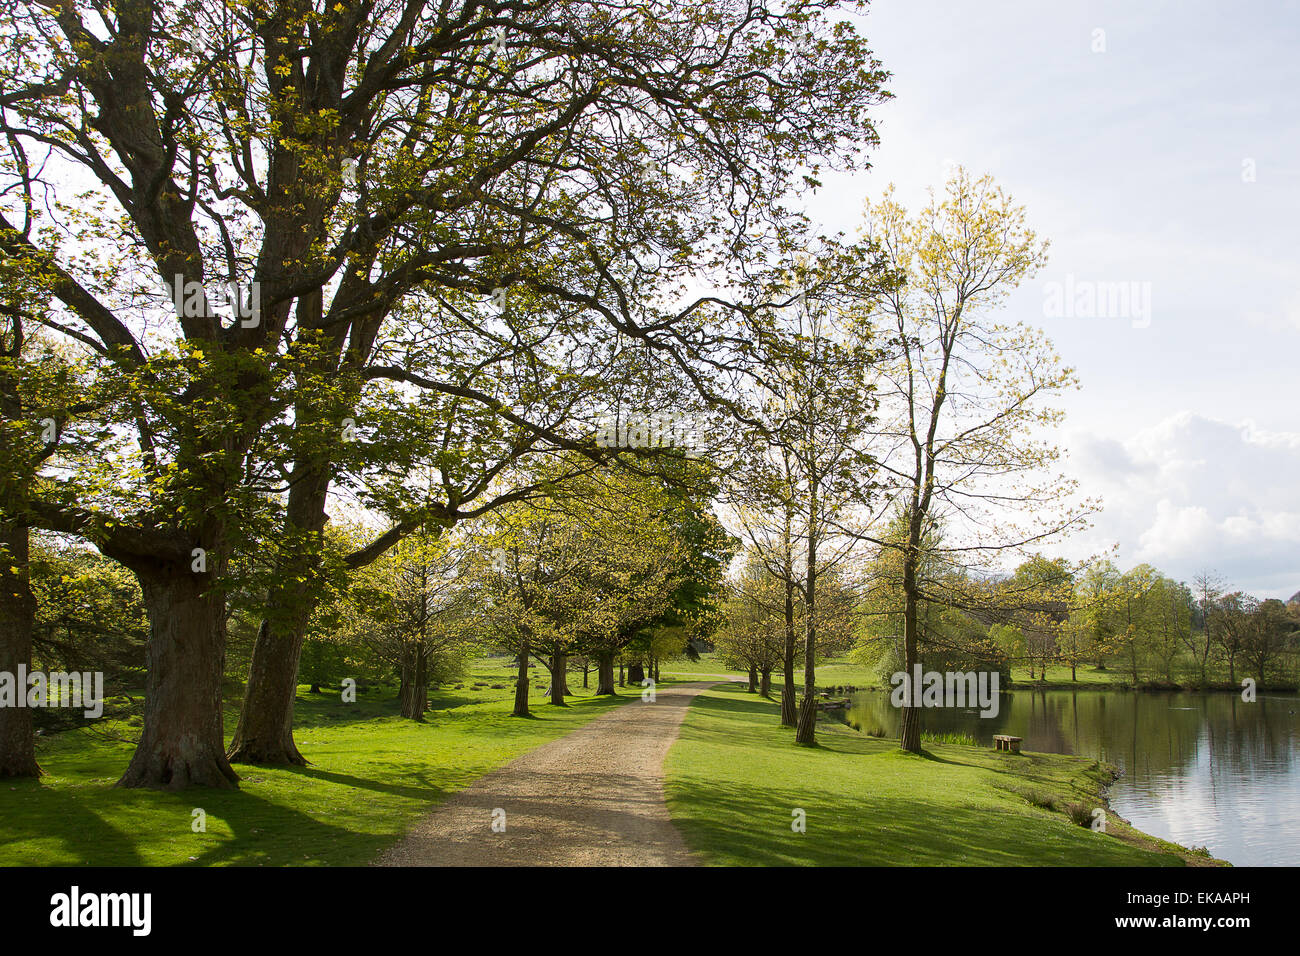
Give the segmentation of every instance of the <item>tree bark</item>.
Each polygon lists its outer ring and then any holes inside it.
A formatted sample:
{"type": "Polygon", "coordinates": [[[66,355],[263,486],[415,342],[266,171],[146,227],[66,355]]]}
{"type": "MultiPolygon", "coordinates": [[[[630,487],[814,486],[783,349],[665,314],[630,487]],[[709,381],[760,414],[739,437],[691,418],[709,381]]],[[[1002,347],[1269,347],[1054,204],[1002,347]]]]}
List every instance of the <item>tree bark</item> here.
{"type": "Polygon", "coordinates": [[[799,716],[795,739],[797,744],[811,746],[816,744],[816,693],[815,670],[816,644],[816,584],[817,536],[819,532],[817,525],[817,482],[810,478],[810,493],[807,520],[807,539],[804,595],[806,616],[805,625],[805,684],[803,708],[799,716]]]}
{"type": "Polygon", "coordinates": [[[563,653],[558,653],[551,656],[551,685],[550,704],[557,706],[565,706],[565,697],[569,692],[566,681],[567,675],[567,655],[563,653]]]}
{"type": "MultiPolygon", "coordinates": [[[[915,552],[911,551],[903,557],[903,587],[905,600],[904,615],[904,670],[908,681],[912,682],[915,666],[919,663],[918,642],[918,594],[915,552]]],[[[902,709],[900,737],[900,747],[904,752],[921,753],[921,718],[920,701],[914,699],[909,691],[902,709]]]]}
{"type": "Polygon", "coordinates": [[[598,684],[596,692],[597,695],[615,695],[614,676],[614,656],[613,652],[598,654],[597,661],[598,684]]]}
{"type": "Polygon", "coordinates": [[[400,703],[400,713],[402,717],[423,722],[425,713],[428,709],[428,675],[427,658],[419,644],[409,642],[404,651],[401,668],[399,697],[400,703]]]}
{"type": "Polygon", "coordinates": [[[645,677],[644,668],[642,662],[636,661],[627,665],[626,677],[627,682],[635,686],[640,686],[645,677]]]}
{"type": "Polygon", "coordinates": [[[178,790],[194,786],[235,789],[239,778],[226,758],[223,737],[221,684],[223,676],[225,633],[223,596],[212,584],[213,573],[195,573],[188,567],[165,567],[152,572],[137,571],[151,626],[147,655],[147,671],[142,735],[132,759],[118,786],[178,790]]]}
{"type": "MultiPolygon", "coordinates": [[[[305,620],[300,626],[296,621],[277,625],[264,618],[259,629],[253,652],[241,713],[227,755],[232,762],[272,765],[306,765],[307,761],[297,749],[293,736],[293,711],[297,688],[298,666],[305,637],[305,620]]],[[[279,600],[273,597],[270,603],[279,606],[279,600]]]]}
{"type": "Polygon", "coordinates": [[[749,693],[753,693],[757,690],[758,682],[758,672],[756,666],[750,665],[748,669],[748,686],[747,690],[749,693]]]}
{"type": "Polygon", "coordinates": [[[795,728],[797,720],[796,688],[793,671],[796,638],[794,624],[793,582],[787,578],[785,585],[785,619],[786,633],[783,664],[783,683],[781,717],[781,726],[795,728]]]}
{"type": "Polygon", "coordinates": [[[771,697],[771,667],[760,669],[760,684],[759,693],[764,697],[771,697]]]}
{"type": "Polygon", "coordinates": [[[518,659],[518,669],[513,710],[511,715],[520,717],[529,716],[529,683],[528,664],[530,651],[528,641],[524,640],[518,659]]]}
{"type": "MultiPolygon", "coordinates": [[[[26,526],[15,524],[0,524],[0,672],[7,672],[17,678],[19,664],[30,671],[32,639],[36,604],[29,582],[29,531],[26,526]]],[[[26,707],[1,707],[0,712],[0,778],[37,777],[42,773],[35,756],[32,710],[26,707]]],[[[17,693],[26,694],[26,687],[19,687],[17,693]]]]}
{"type": "Polygon", "coordinates": [[[283,533],[289,546],[281,548],[276,582],[268,591],[266,612],[255,642],[243,704],[228,754],[230,761],[271,765],[307,765],[293,738],[293,716],[301,654],[310,617],[316,601],[312,580],[319,565],[319,541],[326,519],[325,508],[329,484],[328,470],[304,468],[304,475],[293,477],[283,533]]]}

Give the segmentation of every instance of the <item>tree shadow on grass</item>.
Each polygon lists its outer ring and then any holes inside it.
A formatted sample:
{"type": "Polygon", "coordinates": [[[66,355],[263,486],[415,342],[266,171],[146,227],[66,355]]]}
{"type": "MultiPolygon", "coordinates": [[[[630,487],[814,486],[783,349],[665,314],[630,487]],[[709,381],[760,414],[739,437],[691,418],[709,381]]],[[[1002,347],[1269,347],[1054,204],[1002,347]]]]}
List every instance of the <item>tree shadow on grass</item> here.
{"type": "Polygon", "coordinates": [[[1136,852],[1130,847],[1057,819],[1045,813],[1003,811],[993,808],[934,805],[923,799],[872,796],[867,789],[853,795],[756,785],[751,781],[729,782],[677,778],[669,785],[670,807],[675,822],[693,848],[703,851],[710,862],[749,866],[871,866],[1178,865],[1178,860],[1152,853],[1136,852]],[[792,823],[796,809],[805,812],[806,832],[794,832],[792,823]]]}
{"type": "MultiPolygon", "coordinates": [[[[131,793],[106,786],[63,787],[30,781],[23,790],[6,795],[3,832],[4,836],[0,841],[0,854],[8,859],[8,848],[29,840],[56,841],[67,847],[75,863],[101,864],[109,861],[114,865],[132,866],[144,864],[137,849],[138,836],[110,822],[92,806],[93,801],[108,799],[115,803],[129,802],[131,793]]],[[[42,863],[61,862],[47,858],[42,863]]]]}

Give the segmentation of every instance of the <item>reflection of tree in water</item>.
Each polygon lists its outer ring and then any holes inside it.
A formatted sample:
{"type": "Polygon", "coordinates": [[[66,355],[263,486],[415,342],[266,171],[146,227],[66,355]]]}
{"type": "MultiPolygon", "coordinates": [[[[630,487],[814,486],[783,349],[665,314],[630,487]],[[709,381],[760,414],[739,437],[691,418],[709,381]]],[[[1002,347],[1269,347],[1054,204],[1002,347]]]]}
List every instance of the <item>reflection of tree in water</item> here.
{"type": "MultiPolygon", "coordinates": [[[[964,733],[990,748],[995,733],[1023,736],[1026,751],[1070,753],[1113,763],[1125,771],[1112,793],[1116,809],[1145,831],[1189,845],[1205,845],[1222,858],[1244,865],[1300,865],[1300,696],[1270,694],[1247,704],[1235,693],[1118,692],[1081,689],[1077,691],[1017,691],[1001,695],[999,716],[982,720],[976,711],[924,710],[922,727],[927,731],[964,733]]],[[[877,728],[894,737],[898,732],[898,715],[884,692],[859,695],[848,715],[865,729],[877,728]]]]}
{"type": "Polygon", "coordinates": [[[1029,751],[1072,754],[1077,752],[1073,742],[1067,736],[1065,729],[1071,725],[1074,719],[1071,715],[1072,704],[1060,694],[1050,694],[1045,690],[1028,692],[1029,714],[1023,731],[1016,734],[1025,738],[1022,747],[1029,751]]]}
{"type": "MultiPolygon", "coordinates": [[[[922,728],[931,733],[964,733],[991,747],[993,734],[1009,734],[1024,737],[1024,750],[1086,756],[1112,762],[1134,777],[1164,777],[1181,771],[1202,760],[1235,772],[1266,766],[1284,771],[1292,767],[1300,741],[1298,736],[1300,697],[1262,696],[1254,703],[1243,703],[1238,694],[1035,690],[1002,693],[998,716],[982,719],[975,708],[925,709],[922,728]]],[[[857,694],[848,716],[865,731],[877,728],[892,736],[898,732],[898,711],[890,704],[888,691],[857,694]]]]}

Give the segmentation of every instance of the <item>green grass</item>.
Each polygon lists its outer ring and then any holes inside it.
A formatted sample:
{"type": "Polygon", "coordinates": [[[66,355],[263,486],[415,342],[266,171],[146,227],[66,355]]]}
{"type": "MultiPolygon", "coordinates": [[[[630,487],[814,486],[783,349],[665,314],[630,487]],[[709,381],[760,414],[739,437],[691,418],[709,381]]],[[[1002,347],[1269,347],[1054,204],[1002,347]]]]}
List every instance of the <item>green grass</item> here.
{"type": "MultiPolygon", "coordinates": [[[[1123,683],[1127,680],[1126,675],[1113,668],[1100,671],[1091,665],[1079,665],[1075,672],[1075,680],[1071,682],[1071,673],[1068,665],[1050,665],[1047,670],[1046,682],[1050,685],[1061,685],[1072,688],[1103,689],[1112,689],[1111,685],[1123,683]]],[[[1028,666],[1016,665],[1012,667],[1012,679],[1014,683],[1030,683],[1028,666]]],[[[1035,667],[1033,684],[1043,681],[1042,668],[1035,667]]]]}
{"type": "Polygon", "coordinates": [[[818,724],[819,747],[805,748],[793,745],[793,732],[778,727],[779,705],[730,688],[714,688],[695,699],[666,762],[666,788],[670,811],[690,846],[712,865],[1013,865],[1176,866],[1185,862],[1175,847],[1136,831],[1109,814],[1106,835],[1072,823],[1064,809],[1069,806],[1097,807],[1105,772],[1098,765],[1070,756],[1042,754],[1015,755],[961,745],[926,744],[927,756],[904,755],[894,741],[871,738],[829,720],[818,724]],[[791,830],[796,808],[806,812],[806,833],[791,830]]]}
{"type": "MultiPolygon", "coordinates": [[[[876,679],[871,669],[842,659],[836,659],[816,664],[816,679],[819,687],[849,685],[866,687],[875,685],[876,679]]],[[[746,672],[725,666],[712,651],[701,655],[698,661],[683,659],[665,662],[660,665],[660,670],[665,679],[670,675],[685,678],[695,675],[731,675],[738,679],[747,677],[746,672]]],[[[773,672],[772,679],[775,687],[780,688],[782,677],[778,672],[773,672]]],[[[801,689],[803,681],[802,670],[796,674],[796,683],[801,689]]]]}
{"type": "MultiPolygon", "coordinates": [[[[553,707],[533,691],[533,719],[510,718],[512,690],[505,661],[479,661],[460,689],[447,685],[431,694],[432,709],[423,725],[396,716],[395,689],[381,687],[359,694],[356,704],[342,704],[338,694],[311,695],[302,687],[296,709],[296,740],[311,765],[303,769],[235,765],[242,778],[240,791],[192,790],[177,794],[112,788],[134,750],[130,741],[108,739],[109,732],[130,733],[122,722],[58,734],[41,742],[37,756],[48,775],[37,780],[0,782],[0,865],[357,865],[367,863],[406,832],[423,813],[455,791],[528,750],[563,735],[640,692],[629,687],[619,699],[596,699],[581,690],[581,674],[570,675],[570,686],[578,695],[567,708],[553,707]],[[206,810],[207,833],[191,832],[192,809],[206,810]]],[[[227,735],[232,730],[238,701],[232,700],[227,712],[227,735]]],[[[535,671],[534,685],[545,682],[544,671],[535,671]]]]}

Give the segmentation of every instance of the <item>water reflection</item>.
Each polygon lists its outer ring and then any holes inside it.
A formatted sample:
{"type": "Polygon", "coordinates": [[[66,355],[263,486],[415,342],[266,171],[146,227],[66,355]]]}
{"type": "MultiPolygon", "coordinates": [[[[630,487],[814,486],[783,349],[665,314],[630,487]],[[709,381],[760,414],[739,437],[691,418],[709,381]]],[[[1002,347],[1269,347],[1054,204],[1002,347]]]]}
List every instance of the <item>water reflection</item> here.
{"type": "MultiPolygon", "coordinates": [[[[1109,761],[1125,771],[1110,792],[1113,807],[1140,829],[1187,846],[1207,846],[1214,855],[1240,865],[1300,865],[1300,695],[1261,695],[1255,703],[1244,703],[1236,693],[1134,693],[1103,691],[1017,691],[1002,694],[998,717],[982,719],[975,710],[932,709],[923,712],[923,729],[936,733],[961,732],[990,747],[994,733],[1022,736],[1024,750],[1073,754],[1109,761]]],[[[890,705],[888,691],[858,693],[848,716],[866,731],[874,727],[896,736],[900,713],[890,705]]]]}

